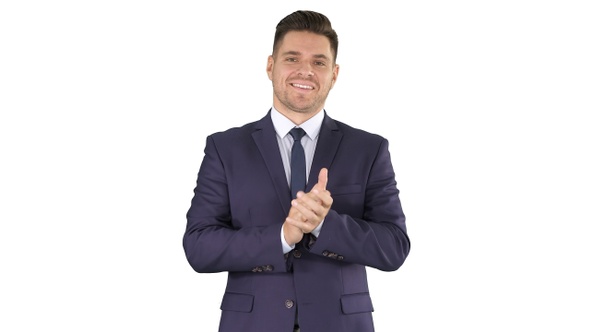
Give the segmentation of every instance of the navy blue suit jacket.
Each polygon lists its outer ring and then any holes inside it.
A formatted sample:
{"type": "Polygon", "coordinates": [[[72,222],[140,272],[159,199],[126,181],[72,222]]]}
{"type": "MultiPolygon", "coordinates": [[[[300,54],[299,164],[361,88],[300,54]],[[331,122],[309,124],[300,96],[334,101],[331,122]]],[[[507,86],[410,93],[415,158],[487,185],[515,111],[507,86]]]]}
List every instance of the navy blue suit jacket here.
{"type": "Polygon", "coordinates": [[[333,205],[325,220],[318,238],[308,235],[289,254],[283,254],[280,236],[281,228],[290,208],[290,192],[279,150],[270,112],[261,120],[209,136],[189,211],[183,244],[188,261],[195,271],[202,273],[228,272],[227,286],[221,304],[222,311],[219,332],[292,331],[297,309],[299,325],[304,332],[365,332],[374,330],[372,316],[373,308],[367,283],[366,266],[385,271],[396,271],[404,262],[410,250],[410,245],[387,142],[383,137],[354,128],[325,116],[321,129],[308,181],[307,192],[316,183],[320,168],[329,169],[327,187],[333,198],[333,205]]]}

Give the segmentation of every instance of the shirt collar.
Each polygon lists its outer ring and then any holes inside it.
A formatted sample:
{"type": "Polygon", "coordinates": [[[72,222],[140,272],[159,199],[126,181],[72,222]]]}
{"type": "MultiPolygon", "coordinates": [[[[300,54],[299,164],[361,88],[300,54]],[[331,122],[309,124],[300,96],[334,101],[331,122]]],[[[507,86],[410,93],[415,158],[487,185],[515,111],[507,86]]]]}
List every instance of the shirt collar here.
{"type": "MultiPolygon", "coordinates": [[[[271,112],[271,117],[275,130],[280,137],[284,138],[295,125],[294,123],[282,114],[272,107],[271,112]]],[[[312,117],[297,127],[299,127],[305,130],[306,134],[313,140],[317,139],[324,117],[326,111],[323,110],[312,117]]]]}

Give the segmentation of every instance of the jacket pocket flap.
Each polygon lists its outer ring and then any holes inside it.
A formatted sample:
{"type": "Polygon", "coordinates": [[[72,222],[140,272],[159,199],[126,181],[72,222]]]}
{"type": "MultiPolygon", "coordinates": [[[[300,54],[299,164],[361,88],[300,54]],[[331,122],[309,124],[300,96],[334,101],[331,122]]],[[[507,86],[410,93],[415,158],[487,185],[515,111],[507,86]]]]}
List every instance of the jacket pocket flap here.
{"type": "Polygon", "coordinates": [[[221,310],[235,311],[240,312],[252,312],[254,296],[249,294],[231,293],[225,293],[221,305],[221,310]]]}
{"type": "Polygon", "coordinates": [[[337,195],[356,194],[360,193],[362,188],[360,184],[349,184],[347,185],[341,185],[330,187],[328,184],[328,188],[327,188],[330,192],[332,196],[337,195]]]}
{"type": "Polygon", "coordinates": [[[366,312],[373,312],[373,308],[371,299],[369,293],[360,293],[354,294],[344,295],[341,299],[342,312],[345,314],[350,314],[366,312]]]}

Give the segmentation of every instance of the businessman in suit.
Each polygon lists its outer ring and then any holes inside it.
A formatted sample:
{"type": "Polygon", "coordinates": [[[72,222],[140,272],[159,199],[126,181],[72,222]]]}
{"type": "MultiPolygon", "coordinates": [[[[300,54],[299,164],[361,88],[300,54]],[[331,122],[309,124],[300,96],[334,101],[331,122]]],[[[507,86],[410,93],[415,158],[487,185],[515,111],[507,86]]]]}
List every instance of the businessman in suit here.
{"type": "Polygon", "coordinates": [[[221,304],[220,332],[367,332],[374,331],[372,314],[374,310],[368,289],[366,266],[385,271],[395,271],[403,264],[410,250],[410,242],[386,139],[332,119],[324,109],[325,100],[337,79],[340,67],[336,64],[338,37],[326,15],[311,11],[296,11],[280,21],[276,28],[272,55],[267,59],[267,73],[273,87],[273,104],[264,117],[257,121],[208,136],[192,202],[187,214],[187,225],[183,243],[187,259],[194,270],[200,273],[228,272],[227,286],[221,304]],[[290,165],[296,160],[305,159],[304,178],[300,188],[295,188],[299,180],[290,178],[301,172],[290,165]],[[298,156],[290,155],[300,142],[303,149],[298,156]],[[294,127],[303,129],[301,138],[290,132],[294,127]]]}

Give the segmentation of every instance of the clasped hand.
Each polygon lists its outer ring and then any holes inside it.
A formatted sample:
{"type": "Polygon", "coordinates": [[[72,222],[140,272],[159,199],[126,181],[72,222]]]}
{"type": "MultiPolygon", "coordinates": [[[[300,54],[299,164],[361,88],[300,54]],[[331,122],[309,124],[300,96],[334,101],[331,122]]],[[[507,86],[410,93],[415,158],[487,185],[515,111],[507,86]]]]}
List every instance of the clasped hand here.
{"type": "Polygon", "coordinates": [[[326,189],[328,178],[328,170],[324,168],[319,171],[318,182],[307,194],[302,191],[297,193],[297,197],[292,200],[289,213],[283,225],[283,229],[285,240],[289,245],[293,245],[301,241],[303,234],[312,232],[324,219],[331,207],[333,200],[330,192],[326,189]]]}

